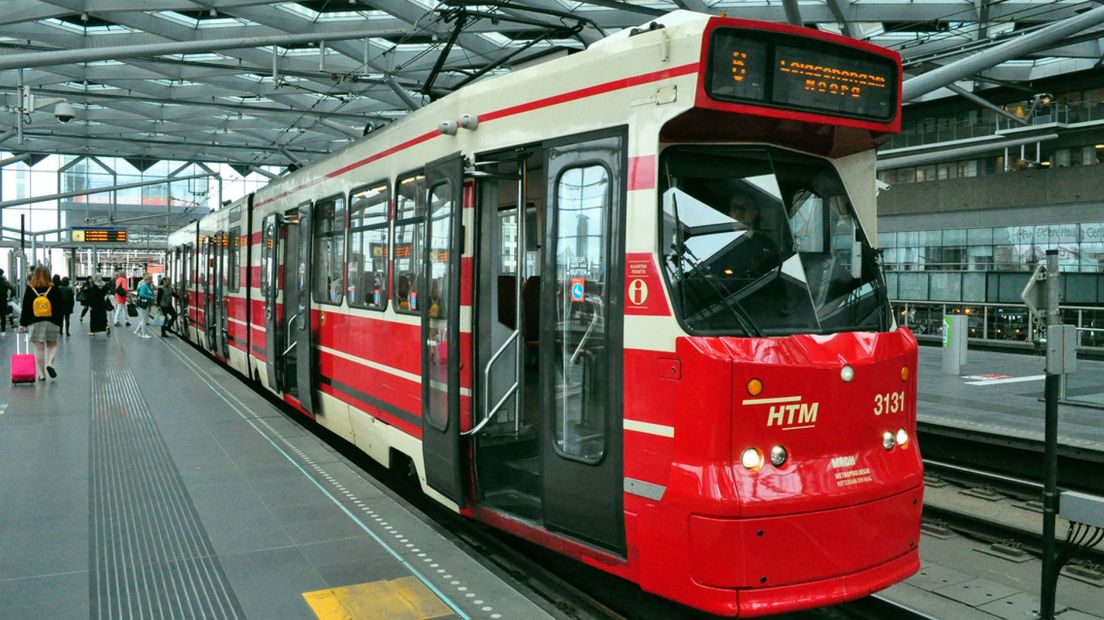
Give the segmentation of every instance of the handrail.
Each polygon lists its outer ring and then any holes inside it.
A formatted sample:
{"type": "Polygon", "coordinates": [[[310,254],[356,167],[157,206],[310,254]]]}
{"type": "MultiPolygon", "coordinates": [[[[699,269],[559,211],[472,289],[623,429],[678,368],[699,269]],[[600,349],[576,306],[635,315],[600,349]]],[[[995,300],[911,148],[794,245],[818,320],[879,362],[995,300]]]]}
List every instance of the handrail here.
{"type": "MultiPolygon", "coordinates": [[[[299,341],[296,338],[280,355],[281,357],[286,356],[291,350],[295,348],[299,341]]],[[[291,325],[299,315],[301,313],[296,312],[288,319],[287,324],[287,330],[291,330],[291,325]]]]}
{"type": "MultiPolygon", "coordinates": [[[[475,433],[482,429],[492,418],[506,401],[517,389],[520,384],[516,375],[514,383],[501,400],[492,408],[488,411],[488,400],[484,400],[484,416],[478,425],[471,430],[460,433],[462,435],[470,435],[475,433]]],[[[489,379],[490,371],[493,365],[502,354],[508,349],[509,345],[517,340],[521,331],[516,328],[491,357],[485,365],[483,373],[483,386],[490,386],[489,379]]]]}
{"type": "Polygon", "coordinates": [[[591,322],[587,329],[584,333],[579,342],[568,363],[574,364],[584,345],[589,339],[590,335],[600,318],[601,318],[599,313],[595,312],[591,322]]]}
{"type": "Polygon", "coordinates": [[[460,433],[463,437],[476,434],[492,420],[494,416],[502,407],[509,398],[515,394],[519,386],[519,382],[516,380],[481,422],[471,429],[460,433]]]}

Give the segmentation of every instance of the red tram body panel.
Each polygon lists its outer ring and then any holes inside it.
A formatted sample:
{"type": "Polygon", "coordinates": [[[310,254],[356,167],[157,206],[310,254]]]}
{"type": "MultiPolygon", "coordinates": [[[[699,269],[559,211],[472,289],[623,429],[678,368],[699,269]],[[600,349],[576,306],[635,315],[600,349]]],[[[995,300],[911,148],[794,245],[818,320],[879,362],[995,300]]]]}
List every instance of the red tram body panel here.
{"type": "Polygon", "coordinates": [[[469,86],[170,235],[170,275],[180,288],[185,335],[212,356],[389,467],[413,466],[426,493],[454,510],[639,584],[644,590],[713,613],[743,618],[853,600],[899,581],[917,570],[923,465],[915,441],[916,341],[894,323],[873,244],[875,238],[874,149],[900,126],[900,60],[891,52],[832,34],[678,11],[657,20],[654,27],[615,34],[583,52],[469,86]]]}

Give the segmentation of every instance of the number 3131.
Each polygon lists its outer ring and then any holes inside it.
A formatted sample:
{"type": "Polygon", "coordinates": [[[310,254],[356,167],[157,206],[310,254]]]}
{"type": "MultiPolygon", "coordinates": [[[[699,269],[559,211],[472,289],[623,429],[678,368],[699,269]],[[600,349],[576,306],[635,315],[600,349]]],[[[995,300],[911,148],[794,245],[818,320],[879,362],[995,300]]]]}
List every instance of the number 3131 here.
{"type": "Polygon", "coordinates": [[[880,394],[876,394],[874,398],[874,415],[879,416],[885,414],[897,413],[905,411],[905,404],[906,400],[904,390],[897,392],[893,392],[880,394]]]}

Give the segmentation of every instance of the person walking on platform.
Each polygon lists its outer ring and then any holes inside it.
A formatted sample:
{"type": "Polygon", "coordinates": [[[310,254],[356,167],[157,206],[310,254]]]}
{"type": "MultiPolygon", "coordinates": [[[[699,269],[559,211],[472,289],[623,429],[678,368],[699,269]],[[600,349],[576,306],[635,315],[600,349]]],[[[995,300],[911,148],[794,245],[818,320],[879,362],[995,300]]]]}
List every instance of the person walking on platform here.
{"type": "Polygon", "coordinates": [[[9,310],[9,301],[13,298],[16,291],[14,287],[9,283],[4,274],[4,270],[0,268],[0,334],[6,334],[6,330],[8,322],[9,310]]]}
{"type": "Polygon", "coordinates": [[[76,294],[76,298],[82,306],[82,310],[79,319],[81,323],[90,310],[87,302],[87,292],[92,279],[90,279],[78,287],[76,294]]]}
{"type": "Polygon", "coordinates": [[[152,337],[149,332],[147,323],[154,298],[151,275],[146,274],[139,284],[137,293],[138,321],[138,325],[134,331],[135,334],[144,339],[148,339],[152,337]]]}
{"type": "Polygon", "coordinates": [[[57,351],[57,341],[61,331],[63,302],[60,291],[53,285],[48,268],[41,266],[35,269],[27,288],[24,293],[20,319],[20,333],[29,332],[29,340],[35,344],[39,380],[44,380],[47,374],[52,378],[56,378],[57,374],[53,366],[57,351]]]}
{"type": "Polygon", "coordinates": [[[126,313],[127,295],[128,291],[127,280],[122,271],[116,273],[116,276],[114,285],[115,309],[113,322],[115,326],[121,326],[121,321],[125,319],[125,325],[130,327],[130,323],[126,313]]]}
{"type": "Polygon", "coordinates": [[[97,274],[89,281],[84,290],[84,299],[85,309],[90,312],[89,335],[91,336],[101,332],[111,333],[107,314],[109,289],[106,282],[97,274]]]}
{"type": "Polygon", "coordinates": [[[162,279],[158,292],[158,303],[163,319],[161,326],[161,337],[167,337],[173,329],[178,315],[173,306],[173,302],[174,294],[170,279],[166,277],[162,279]]]}
{"type": "Polygon", "coordinates": [[[71,315],[75,306],[75,293],[70,284],[70,279],[66,277],[61,279],[59,290],[61,294],[63,304],[62,315],[63,322],[62,331],[66,336],[70,336],[70,325],[71,315]]]}

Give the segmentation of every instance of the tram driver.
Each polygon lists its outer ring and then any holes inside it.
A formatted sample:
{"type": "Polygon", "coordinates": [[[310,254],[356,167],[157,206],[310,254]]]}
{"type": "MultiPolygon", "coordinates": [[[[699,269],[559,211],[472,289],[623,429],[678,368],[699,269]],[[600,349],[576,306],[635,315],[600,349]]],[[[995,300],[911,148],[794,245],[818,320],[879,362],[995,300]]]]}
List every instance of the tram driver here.
{"type": "Polygon", "coordinates": [[[738,190],[728,200],[728,214],[738,225],[738,230],[745,230],[737,242],[725,256],[724,265],[726,276],[742,279],[754,279],[765,274],[778,266],[781,261],[781,254],[775,241],[763,230],[761,207],[752,196],[738,190]]]}

